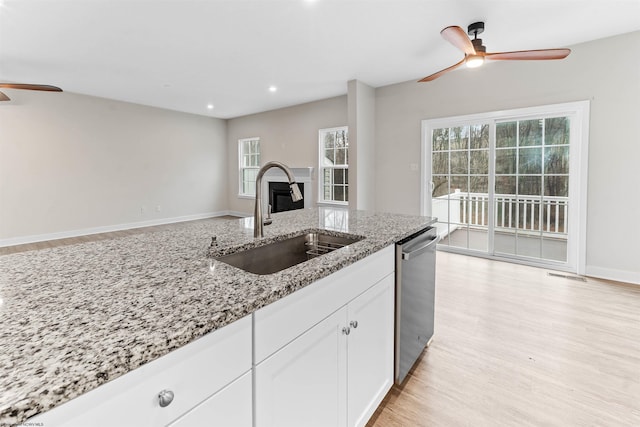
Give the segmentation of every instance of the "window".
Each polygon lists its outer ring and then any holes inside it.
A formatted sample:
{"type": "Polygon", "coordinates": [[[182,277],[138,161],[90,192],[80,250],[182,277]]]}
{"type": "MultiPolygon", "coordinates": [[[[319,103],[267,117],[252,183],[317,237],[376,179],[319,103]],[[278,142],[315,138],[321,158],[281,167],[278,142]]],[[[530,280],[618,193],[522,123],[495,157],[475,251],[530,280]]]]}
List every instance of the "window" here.
{"type": "Polygon", "coordinates": [[[319,171],[319,181],[320,185],[319,194],[319,201],[324,202],[347,205],[348,201],[348,127],[337,127],[339,128],[323,129],[319,130],[319,156],[320,160],[319,171]]]}
{"type": "Polygon", "coordinates": [[[260,139],[258,138],[239,139],[239,196],[255,196],[256,179],[260,166],[260,139]]]}

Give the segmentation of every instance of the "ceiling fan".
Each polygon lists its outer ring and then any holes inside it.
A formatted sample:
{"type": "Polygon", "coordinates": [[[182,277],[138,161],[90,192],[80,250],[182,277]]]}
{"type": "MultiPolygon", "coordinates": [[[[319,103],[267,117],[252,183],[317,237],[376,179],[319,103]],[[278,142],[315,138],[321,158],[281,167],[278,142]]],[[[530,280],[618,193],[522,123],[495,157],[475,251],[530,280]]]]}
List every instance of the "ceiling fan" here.
{"type": "Polygon", "coordinates": [[[443,29],[440,34],[446,40],[464,52],[465,56],[461,61],[449,67],[423,78],[418,82],[426,82],[434,80],[446,73],[455,69],[464,64],[471,68],[482,66],[485,60],[547,60],[562,59],[566,57],[570,54],[571,50],[566,48],[554,49],[531,50],[491,53],[486,53],[486,47],[482,44],[482,40],[476,37],[484,31],[484,22],[476,22],[469,25],[467,33],[461,28],[457,26],[450,26],[443,29]],[[466,35],[473,36],[472,40],[466,35]]]}
{"type": "MultiPolygon", "coordinates": [[[[20,89],[27,90],[45,91],[58,92],[62,92],[62,89],[55,86],[48,85],[30,84],[8,83],[0,83],[0,88],[20,89]]],[[[7,95],[0,91],[0,101],[8,101],[11,99],[7,95]]]]}

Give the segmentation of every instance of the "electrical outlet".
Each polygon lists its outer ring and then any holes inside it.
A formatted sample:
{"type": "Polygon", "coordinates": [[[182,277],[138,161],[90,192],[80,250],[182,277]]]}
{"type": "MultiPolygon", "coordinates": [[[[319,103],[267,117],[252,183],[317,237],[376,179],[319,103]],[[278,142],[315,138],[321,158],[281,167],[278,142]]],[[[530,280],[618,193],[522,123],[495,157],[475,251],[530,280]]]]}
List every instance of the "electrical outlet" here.
{"type": "Polygon", "coordinates": [[[143,217],[146,213],[146,208],[145,206],[141,206],[140,209],[140,213],[143,217]]]}
{"type": "Polygon", "coordinates": [[[418,171],[419,169],[419,165],[416,163],[411,163],[410,166],[410,170],[413,171],[418,171]]]}
{"type": "Polygon", "coordinates": [[[161,205],[156,205],[156,212],[161,212],[161,205]]]}

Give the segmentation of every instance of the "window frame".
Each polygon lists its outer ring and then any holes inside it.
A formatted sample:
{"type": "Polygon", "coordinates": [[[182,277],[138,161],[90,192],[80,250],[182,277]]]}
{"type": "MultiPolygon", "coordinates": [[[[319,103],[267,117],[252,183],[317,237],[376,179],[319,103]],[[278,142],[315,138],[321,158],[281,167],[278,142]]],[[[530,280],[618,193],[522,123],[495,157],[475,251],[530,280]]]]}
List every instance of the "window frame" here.
{"type": "Polygon", "coordinates": [[[318,204],[321,205],[344,206],[348,206],[349,202],[348,191],[349,187],[348,178],[349,163],[348,154],[348,125],[335,127],[319,129],[318,134],[318,204]],[[328,166],[323,164],[324,153],[325,149],[324,142],[324,134],[332,132],[338,132],[340,131],[345,131],[347,156],[347,161],[345,165],[334,165],[328,166]],[[343,184],[347,193],[346,201],[327,199],[324,198],[324,181],[323,177],[326,170],[335,170],[337,169],[343,169],[345,172],[345,176],[347,183],[343,184]]]}
{"type": "Polygon", "coordinates": [[[248,138],[243,138],[238,140],[238,197],[241,198],[255,199],[255,185],[252,193],[247,193],[243,191],[245,187],[244,174],[244,170],[256,170],[256,173],[260,168],[261,156],[260,137],[252,137],[248,138]],[[256,141],[258,150],[257,155],[257,166],[244,166],[243,161],[245,154],[251,155],[256,153],[245,153],[244,147],[246,142],[256,141]]]}

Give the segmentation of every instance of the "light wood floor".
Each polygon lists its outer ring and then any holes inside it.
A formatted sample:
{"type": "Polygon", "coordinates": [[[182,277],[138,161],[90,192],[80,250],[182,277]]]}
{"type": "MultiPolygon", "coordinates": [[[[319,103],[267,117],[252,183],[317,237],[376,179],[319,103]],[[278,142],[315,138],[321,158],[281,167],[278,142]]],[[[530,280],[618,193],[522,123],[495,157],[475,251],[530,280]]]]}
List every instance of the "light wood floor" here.
{"type": "Polygon", "coordinates": [[[441,252],[437,253],[437,269],[435,334],[431,346],[427,349],[402,387],[394,386],[368,425],[372,427],[422,426],[640,426],[640,286],[587,279],[583,282],[550,276],[542,269],[441,252]]]}

